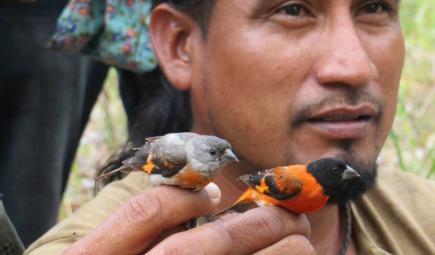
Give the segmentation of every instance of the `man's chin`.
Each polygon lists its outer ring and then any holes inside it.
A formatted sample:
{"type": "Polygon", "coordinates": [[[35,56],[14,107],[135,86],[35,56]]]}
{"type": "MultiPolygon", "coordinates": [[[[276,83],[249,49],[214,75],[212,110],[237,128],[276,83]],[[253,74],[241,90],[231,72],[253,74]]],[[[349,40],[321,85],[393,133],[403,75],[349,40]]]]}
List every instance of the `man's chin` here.
{"type": "Polygon", "coordinates": [[[349,201],[354,200],[360,197],[370,189],[375,183],[377,175],[377,163],[366,164],[355,162],[350,161],[352,160],[347,160],[346,163],[356,170],[360,175],[362,177],[355,179],[351,179],[344,182],[336,189],[334,194],[331,194],[330,198],[328,203],[343,203],[349,201]]]}

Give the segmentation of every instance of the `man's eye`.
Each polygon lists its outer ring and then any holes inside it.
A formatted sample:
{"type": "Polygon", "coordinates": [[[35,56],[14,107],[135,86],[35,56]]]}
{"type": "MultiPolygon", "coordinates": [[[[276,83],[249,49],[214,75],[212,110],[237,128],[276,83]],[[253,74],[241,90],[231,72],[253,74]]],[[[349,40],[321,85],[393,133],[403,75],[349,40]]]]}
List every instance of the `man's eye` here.
{"type": "Polygon", "coordinates": [[[310,13],[308,9],[304,6],[302,4],[296,3],[292,3],[281,7],[277,10],[277,13],[285,15],[294,16],[305,16],[310,15],[310,13]]]}
{"type": "Polygon", "coordinates": [[[386,3],[380,2],[371,2],[367,4],[361,9],[361,12],[363,12],[367,14],[378,14],[391,11],[391,9],[386,3]]]}

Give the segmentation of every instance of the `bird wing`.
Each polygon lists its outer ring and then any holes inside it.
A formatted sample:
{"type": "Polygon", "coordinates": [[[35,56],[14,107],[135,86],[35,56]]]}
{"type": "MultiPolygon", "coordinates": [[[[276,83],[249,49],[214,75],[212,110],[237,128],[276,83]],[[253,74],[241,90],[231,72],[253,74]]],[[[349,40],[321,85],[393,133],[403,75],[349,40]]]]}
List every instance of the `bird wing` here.
{"type": "Polygon", "coordinates": [[[109,177],[121,172],[141,171],[143,166],[147,161],[148,156],[150,151],[151,144],[147,141],[144,145],[139,148],[135,149],[136,150],[135,154],[131,157],[121,162],[122,164],[121,166],[115,169],[101,175],[96,178],[97,180],[109,177]]]}
{"type": "Polygon", "coordinates": [[[160,174],[164,177],[171,177],[177,173],[186,166],[188,162],[183,140],[163,139],[159,140],[156,140],[151,149],[149,158],[148,158],[145,166],[143,166],[145,171],[151,174],[160,174]]]}
{"type": "Polygon", "coordinates": [[[177,173],[187,165],[187,157],[184,148],[184,140],[191,137],[192,135],[188,133],[180,133],[178,134],[170,134],[163,136],[147,137],[144,145],[137,149],[134,155],[126,160],[122,161],[122,166],[98,177],[98,179],[109,177],[119,172],[144,171],[149,174],[160,174],[164,177],[171,177],[177,173]]]}
{"type": "Polygon", "coordinates": [[[284,180],[280,179],[275,176],[266,176],[265,179],[266,184],[268,188],[264,193],[265,194],[273,197],[279,200],[283,200],[292,198],[299,194],[301,191],[302,187],[302,183],[299,179],[291,177],[284,180]]]}
{"type": "Polygon", "coordinates": [[[101,180],[101,179],[109,177],[114,175],[120,172],[126,172],[131,171],[131,168],[127,166],[123,165],[120,167],[115,169],[110,171],[111,172],[104,173],[96,177],[96,180],[101,180]]]}
{"type": "Polygon", "coordinates": [[[151,159],[152,169],[148,172],[151,174],[161,174],[162,176],[167,178],[173,176],[186,166],[187,162],[188,161],[184,158],[179,158],[167,157],[163,156],[160,154],[153,154],[153,158],[151,159]]]}
{"type": "Polygon", "coordinates": [[[147,162],[152,146],[153,141],[147,141],[147,142],[137,150],[133,157],[131,157],[123,161],[122,162],[123,165],[130,167],[135,170],[142,170],[143,165],[147,162]]]}
{"type": "Polygon", "coordinates": [[[263,194],[268,195],[279,200],[289,199],[299,194],[302,188],[302,181],[295,176],[291,175],[291,171],[288,171],[287,167],[279,167],[271,169],[256,173],[255,175],[245,175],[238,178],[257,191],[263,194]]]}

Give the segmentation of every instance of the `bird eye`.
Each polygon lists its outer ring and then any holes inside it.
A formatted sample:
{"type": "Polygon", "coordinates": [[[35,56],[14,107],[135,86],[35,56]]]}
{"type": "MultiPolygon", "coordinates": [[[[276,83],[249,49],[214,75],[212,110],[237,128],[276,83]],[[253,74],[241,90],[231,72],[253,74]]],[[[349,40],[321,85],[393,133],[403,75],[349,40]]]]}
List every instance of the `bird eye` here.
{"type": "Polygon", "coordinates": [[[335,167],[331,170],[335,173],[338,173],[339,172],[339,168],[337,167],[335,167]]]}
{"type": "Polygon", "coordinates": [[[209,150],[210,155],[214,156],[215,154],[216,156],[217,151],[214,149],[210,149],[212,150],[209,150]]]}

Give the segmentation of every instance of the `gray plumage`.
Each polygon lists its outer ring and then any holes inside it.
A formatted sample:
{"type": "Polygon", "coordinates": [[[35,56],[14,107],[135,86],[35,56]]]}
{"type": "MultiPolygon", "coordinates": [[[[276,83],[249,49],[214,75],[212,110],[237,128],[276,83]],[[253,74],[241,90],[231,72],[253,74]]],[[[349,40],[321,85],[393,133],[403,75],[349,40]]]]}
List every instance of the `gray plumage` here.
{"type": "MultiPolygon", "coordinates": [[[[183,171],[192,170],[196,171],[202,174],[208,183],[224,165],[232,161],[238,161],[231,149],[230,143],[225,140],[215,136],[201,135],[189,132],[183,133],[172,133],[157,137],[151,137],[146,139],[146,143],[138,149],[134,156],[123,161],[123,166],[97,178],[102,178],[110,176],[121,171],[125,172],[132,171],[145,171],[151,175],[150,181],[154,184],[161,184],[178,185],[180,181],[172,177],[183,174],[183,171]],[[151,166],[153,169],[143,169],[151,166]]],[[[190,186],[185,183],[178,186],[190,186]]]]}

